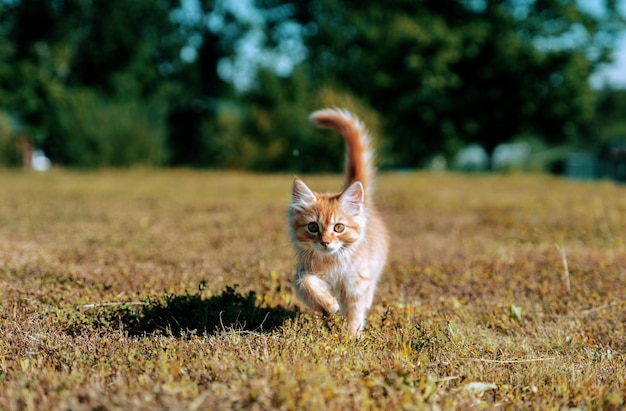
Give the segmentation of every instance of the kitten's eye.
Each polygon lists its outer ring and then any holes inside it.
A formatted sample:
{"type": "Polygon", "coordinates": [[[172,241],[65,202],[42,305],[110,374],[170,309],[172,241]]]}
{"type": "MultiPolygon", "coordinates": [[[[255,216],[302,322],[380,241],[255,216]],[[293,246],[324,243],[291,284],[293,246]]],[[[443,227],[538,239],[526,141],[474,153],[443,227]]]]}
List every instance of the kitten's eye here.
{"type": "Polygon", "coordinates": [[[319,227],[317,223],[313,222],[312,222],[307,225],[307,227],[308,231],[312,233],[316,233],[319,231],[319,227]]]}
{"type": "Polygon", "coordinates": [[[338,233],[342,233],[345,229],[345,225],[341,223],[337,223],[339,224],[335,224],[334,229],[334,231],[338,233]]]}

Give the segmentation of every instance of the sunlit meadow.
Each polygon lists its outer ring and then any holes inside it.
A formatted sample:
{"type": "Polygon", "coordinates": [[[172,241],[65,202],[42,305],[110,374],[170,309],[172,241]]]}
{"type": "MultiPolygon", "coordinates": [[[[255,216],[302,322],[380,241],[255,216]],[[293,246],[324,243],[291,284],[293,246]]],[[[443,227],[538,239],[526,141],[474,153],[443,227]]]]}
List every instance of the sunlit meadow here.
{"type": "MultiPolygon", "coordinates": [[[[293,176],[189,171],[130,170],[81,173],[55,170],[45,174],[0,171],[0,409],[52,410],[165,409],[339,410],[358,409],[618,409],[626,402],[626,187],[607,182],[576,182],[543,175],[526,176],[389,173],[378,178],[376,200],[392,233],[392,250],[363,338],[347,338],[341,317],[324,317],[305,310],[295,299],[291,283],[295,261],[285,219],[293,176]]],[[[342,176],[305,176],[311,187],[319,191],[340,188],[342,176]]]]}

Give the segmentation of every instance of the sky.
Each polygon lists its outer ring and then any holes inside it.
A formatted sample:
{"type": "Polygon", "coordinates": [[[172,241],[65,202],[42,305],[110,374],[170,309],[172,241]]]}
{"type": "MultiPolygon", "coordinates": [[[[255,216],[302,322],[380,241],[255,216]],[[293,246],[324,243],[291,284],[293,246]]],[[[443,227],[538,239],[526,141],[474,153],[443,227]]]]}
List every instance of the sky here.
{"type": "Polygon", "coordinates": [[[621,35],[614,53],[614,62],[611,64],[603,67],[591,76],[590,81],[593,88],[601,88],[607,84],[615,88],[626,89],[626,29],[625,32],[621,35]]]}
{"type": "MultiPolygon", "coordinates": [[[[626,89],[626,26],[618,39],[614,53],[614,62],[603,67],[591,76],[590,81],[593,88],[601,88],[605,85],[611,85],[612,87],[626,89]]],[[[594,12],[598,13],[602,13],[602,4],[605,2],[601,0],[578,0],[580,6],[594,12]]],[[[622,15],[626,18],[626,0],[617,0],[618,7],[622,15]]]]}

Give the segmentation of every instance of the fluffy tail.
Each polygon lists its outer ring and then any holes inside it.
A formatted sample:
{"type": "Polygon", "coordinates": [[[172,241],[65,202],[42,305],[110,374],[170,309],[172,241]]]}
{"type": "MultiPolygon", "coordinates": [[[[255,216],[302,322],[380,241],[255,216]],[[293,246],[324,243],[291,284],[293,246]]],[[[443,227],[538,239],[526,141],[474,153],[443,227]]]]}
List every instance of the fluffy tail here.
{"type": "Polygon", "coordinates": [[[346,144],[346,183],[345,187],[356,181],[360,181],[364,187],[365,195],[367,201],[371,199],[375,170],[374,161],[375,153],[372,147],[371,138],[370,134],[361,120],[347,110],[339,109],[324,109],[311,113],[310,120],[317,126],[338,131],[344,137],[346,144]]]}

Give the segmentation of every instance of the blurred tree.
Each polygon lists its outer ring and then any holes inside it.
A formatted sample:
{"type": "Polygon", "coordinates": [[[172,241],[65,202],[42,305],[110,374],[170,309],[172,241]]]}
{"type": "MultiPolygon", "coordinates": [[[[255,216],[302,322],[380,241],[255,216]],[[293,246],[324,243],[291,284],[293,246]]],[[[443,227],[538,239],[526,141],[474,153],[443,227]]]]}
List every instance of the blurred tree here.
{"type": "MultiPolygon", "coordinates": [[[[258,169],[277,167],[286,163],[273,160],[282,150],[277,143],[267,150],[263,147],[268,142],[262,134],[247,135],[255,128],[246,125],[253,110],[249,108],[261,91],[280,83],[285,87],[302,86],[302,81],[296,78],[288,79],[292,66],[303,59],[303,44],[297,40],[300,26],[292,20],[294,6],[287,0],[267,0],[243,3],[236,0],[200,0],[187,3],[187,9],[180,9],[174,17],[185,33],[188,42],[183,48],[183,53],[186,57],[186,65],[180,73],[182,87],[169,118],[171,161],[174,165],[182,164],[217,167],[244,167],[258,169]],[[261,160],[261,152],[268,154],[265,160],[261,160]],[[227,137],[226,130],[234,135],[227,137]]],[[[304,87],[297,93],[305,93],[304,87]]],[[[267,106],[262,110],[272,110],[267,106]]],[[[281,118],[271,119],[280,122],[281,118]]]]}
{"type": "Polygon", "coordinates": [[[172,9],[178,5],[176,0],[134,0],[130,2],[123,0],[94,0],[86,2],[74,0],[60,3],[65,6],[63,19],[57,19],[70,44],[75,44],[71,62],[71,74],[68,84],[88,87],[116,97],[149,98],[164,85],[164,74],[169,74],[166,67],[176,65],[180,48],[185,38],[171,39],[177,28],[169,17],[172,9]]]}
{"type": "MultiPolygon", "coordinates": [[[[233,158],[246,159],[242,167],[259,170],[286,170],[312,173],[337,172],[343,169],[345,154],[344,141],[337,133],[326,130],[318,130],[309,122],[308,117],[312,111],[325,107],[342,107],[350,110],[364,120],[375,138],[380,134],[379,119],[376,112],[361,100],[345,90],[335,87],[312,88],[309,79],[302,69],[296,69],[290,77],[282,78],[267,70],[262,70],[259,74],[258,86],[241,97],[246,110],[239,115],[242,126],[237,132],[221,137],[218,141],[227,142],[231,148],[228,152],[236,154],[233,158]]],[[[227,152],[221,149],[216,151],[227,152]]]]}
{"type": "Polygon", "coordinates": [[[172,17],[185,41],[181,50],[181,61],[175,77],[179,80],[179,87],[173,97],[168,119],[168,141],[171,165],[208,166],[215,166],[215,162],[209,151],[211,135],[207,132],[208,124],[214,122],[219,99],[227,94],[228,90],[225,82],[220,79],[217,72],[218,62],[227,52],[228,48],[221,37],[212,31],[207,21],[215,8],[215,0],[205,0],[196,2],[197,9],[191,11],[178,8],[172,17]]]}
{"type": "Polygon", "coordinates": [[[598,102],[593,127],[597,134],[597,146],[593,148],[599,149],[609,141],[619,139],[626,140],[626,90],[614,90],[607,88],[599,91],[598,102]]]}
{"type": "Polygon", "coordinates": [[[201,43],[197,50],[197,57],[185,64],[177,76],[180,80],[180,86],[173,98],[170,112],[168,118],[168,141],[171,165],[214,166],[214,159],[210,156],[208,147],[211,136],[206,133],[206,124],[215,120],[215,112],[218,99],[226,93],[226,84],[217,76],[217,66],[219,59],[224,55],[219,42],[219,37],[200,25],[201,43]]]}
{"type": "Polygon", "coordinates": [[[389,0],[383,3],[372,0],[318,0],[304,3],[291,0],[260,0],[242,3],[235,0],[135,0],[66,0],[62,1],[0,0],[0,102],[3,110],[22,123],[53,160],[69,165],[110,165],[164,162],[169,152],[169,164],[264,169],[333,170],[343,152],[340,139],[312,130],[305,117],[311,110],[337,100],[320,97],[343,93],[374,120],[380,117],[390,155],[384,158],[391,166],[418,166],[432,154],[451,154],[467,143],[478,142],[490,150],[497,144],[522,135],[542,136],[548,143],[582,144],[592,134],[596,93],[588,87],[588,77],[598,63],[607,60],[615,32],[624,26],[613,0],[601,12],[585,9],[575,0],[413,0],[389,0]],[[315,161],[304,159],[307,152],[315,161]]]}
{"type": "Polygon", "coordinates": [[[20,165],[21,156],[18,138],[10,117],[4,112],[0,111],[0,167],[9,166],[16,166],[20,165]]]}
{"type": "Polygon", "coordinates": [[[60,34],[54,30],[55,11],[44,2],[25,0],[21,2],[1,2],[0,34],[0,53],[3,53],[0,64],[0,100],[6,110],[18,117],[36,133],[41,132],[49,123],[52,96],[59,94],[62,87],[59,70],[64,66],[62,48],[57,46],[60,34]]]}
{"type": "Polygon", "coordinates": [[[428,156],[441,152],[450,154],[469,142],[479,142],[490,151],[497,144],[524,133],[540,134],[553,143],[579,143],[589,134],[587,128],[594,110],[594,93],[588,85],[588,77],[598,62],[606,61],[616,31],[623,26],[614,2],[609,2],[604,13],[593,13],[578,8],[575,1],[545,0],[527,2],[499,0],[414,1],[388,0],[383,3],[371,0],[320,0],[315,2],[298,3],[298,16],[305,23],[314,22],[318,32],[308,40],[310,55],[308,67],[314,80],[319,83],[334,82],[362,97],[383,115],[387,136],[393,140],[392,151],[396,165],[418,166],[428,156]]]}
{"type": "Polygon", "coordinates": [[[244,123],[245,135],[252,137],[253,141],[247,144],[248,150],[256,152],[253,168],[264,170],[279,169],[306,172],[324,172],[339,169],[343,159],[342,139],[315,134],[314,128],[307,120],[309,114],[315,107],[314,95],[306,77],[301,70],[296,70],[289,78],[280,78],[267,70],[261,70],[257,87],[248,93],[244,100],[248,109],[244,123]]]}
{"type": "MultiPolygon", "coordinates": [[[[147,121],[144,127],[135,128],[123,119],[116,118],[126,129],[116,128],[121,134],[116,152],[121,153],[125,147],[131,147],[133,138],[150,140],[148,136],[137,136],[137,132],[164,128],[165,99],[170,83],[163,75],[162,68],[167,65],[173,65],[177,59],[180,41],[164,41],[176,31],[168,16],[175,1],[138,0],[133,2],[94,0],[90,1],[70,0],[61,2],[30,0],[1,2],[0,30],[2,35],[0,44],[0,85],[0,101],[7,111],[19,117],[38,144],[44,147],[54,161],[70,165],[74,164],[87,165],[76,157],[80,141],[89,137],[75,136],[78,128],[64,120],[72,116],[62,112],[73,105],[64,102],[73,99],[87,89],[92,90],[92,100],[101,102],[87,105],[80,110],[110,110],[117,104],[118,113],[132,115],[123,108],[137,107],[138,122],[147,121]],[[157,101],[163,104],[142,104],[143,101],[157,101]]],[[[141,152],[137,151],[123,163],[140,161],[141,152]]],[[[164,144],[157,136],[152,144],[164,144]]],[[[83,113],[96,118],[99,113],[83,113]]],[[[86,158],[100,154],[91,152],[86,158]]],[[[115,165],[114,161],[101,165],[115,165]]]]}

